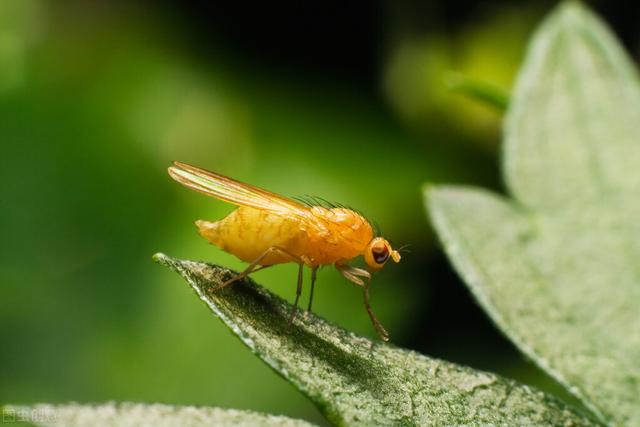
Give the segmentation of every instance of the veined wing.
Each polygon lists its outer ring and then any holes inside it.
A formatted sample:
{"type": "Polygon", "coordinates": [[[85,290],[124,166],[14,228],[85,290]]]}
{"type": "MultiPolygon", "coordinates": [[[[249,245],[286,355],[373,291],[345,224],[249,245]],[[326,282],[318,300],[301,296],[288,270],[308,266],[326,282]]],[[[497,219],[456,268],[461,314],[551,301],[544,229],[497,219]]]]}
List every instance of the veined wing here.
{"type": "Polygon", "coordinates": [[[185,186],[209,196],[240,206],[245,206],[269,211],[281,214],[292,214],[308,221],[312,218],[307,206],[293,200],[268,191],[203,169],[179,162],[168,168],[169,175],[175,180],[185,186]]]}

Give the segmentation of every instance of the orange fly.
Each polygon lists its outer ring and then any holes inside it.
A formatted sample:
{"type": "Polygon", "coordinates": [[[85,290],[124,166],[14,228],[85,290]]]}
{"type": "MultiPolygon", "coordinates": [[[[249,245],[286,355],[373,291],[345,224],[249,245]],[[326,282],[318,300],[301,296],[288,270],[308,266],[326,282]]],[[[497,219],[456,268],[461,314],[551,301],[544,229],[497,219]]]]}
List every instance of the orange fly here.
{"type": "Polygon", "coordinates": [[[303,265],[311,268],[311,289],[308,310],[311,309],[317,270],[320,266],[332,264],[346,279],[364,288],[364,304],[374,326],[380,337],[386,341],[389,335],[372,311],[369,302],[369,285],[370,273],[380,270],[390,258],[397,263],[402,257],[384,238],[375,236],[371,224],[359,213],[343,207],[324,207],[319,205],[305,204],[197,167],[177,162],[167,170],[172,178],[187,187],[212,197],[234,204],[239,207],[221,220],[214,222],[199,220],[195,222],[200,234],[211,243],[249,263],[245,270],[229,280],[217,286],[216,291],[257,271],[276,264],[292,262],[299,264],[296,298],[290,319],[290,324],[294,318],[302,288],[302,277],[303,265]],[[362,255],[368,270],[347,265],[348,261],[362,255]]]}

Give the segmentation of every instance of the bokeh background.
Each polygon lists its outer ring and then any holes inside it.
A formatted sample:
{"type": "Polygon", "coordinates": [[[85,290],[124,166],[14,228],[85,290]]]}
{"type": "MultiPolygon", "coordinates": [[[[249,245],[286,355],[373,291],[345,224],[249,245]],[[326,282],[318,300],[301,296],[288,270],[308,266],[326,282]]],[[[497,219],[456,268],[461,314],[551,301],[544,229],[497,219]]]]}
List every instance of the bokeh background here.
{"type": "MultiPolygon", "coordinates": [[[[0,402],[11,403],[123,400],[221,406],[277,413],[324,423],[315,407],[256,358],[202,305],[178,276],[151,262],[151,255],[159,250],[178,257],[208,260],[238,269],[242,263],[208,244],[195,233],[193,219],[219,219],[233,208],[185,189],[168,179],[165,168],[176,158],[291,196],[310,194],[357,207],[380,224],[385,236],[397,245],[408,243],[411,251],[399,265],[390,265],[374,278],[373,307],[392,335],[393,343],[433,356],[502,374],[566,397],[555,384],[519,355],[481,312],[440,251],[425,214],[421,192],[424,183],[473,184],[502,191],[499,165],[500,109],[461,94],[455,82],[472,78],[508,94],[530,32],[555,2],[443,0],[280,2],[1,0],[0,13],[0,402]]],[[[374,336],[358,290],[330,268],[320,272],[314,309],[323,316],[363,335],[374,336]]],[[[638,5],[603,1],[590,4],[611,24],[635,57],[639,50],[638,5]]],[[[254,279],[292,301],[294,293],[295,267],[282,266],[257,273],[254,279]]]]}

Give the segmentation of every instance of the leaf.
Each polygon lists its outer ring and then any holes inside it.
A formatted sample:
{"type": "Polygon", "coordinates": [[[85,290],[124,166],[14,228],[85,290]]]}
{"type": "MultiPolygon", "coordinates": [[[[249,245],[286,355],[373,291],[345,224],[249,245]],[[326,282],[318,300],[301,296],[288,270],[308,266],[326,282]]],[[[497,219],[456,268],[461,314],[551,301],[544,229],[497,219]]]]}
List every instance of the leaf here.
{"type": "Polygon", "coordinates": [[[290,330],[286,327],[292,306],[250,280],[244,280],[218,291],[211,289],[234,275],[228,270],[211,264],[173,259],[163,254],[155,254],[154,259],[181,274],[204,302],[254,353],[311,399],[331,422],[341,426],[406,425],[594,425],[591,421],[553,398],[533,389],[491,374],[433,359],[380,342],[374,342],[345,331],[311,313],[299,314],[290,330]]]}
{"type": "Polygon", "coordinates": [[[142,427],[168,427],[181,426],[200,427],[211,426],[222,427],[227,426],[240,427],[244,426],[249,427],[258,426],[271,427],[309,427],[313,426],[305,421],[279,416],[263,414],[253,412],[228,409],[187,406],[173,406],[161,404],[109,403],[94,405],[69,404],[65,405],[38,404],[27,406],[5,406],[6,422],[25,421],[30,422],[37,426],[87,427],[95,426],[142,427]]]}
{"type": "Polygon", "coordinates": [[[446,79],[446,83],[451,90],[458,92],[466,96],[479,102],[492,107],[499,112],[503,112],[507,108],[509,100],[509,96],[499,87],[488,82],[478,80],[467,77],[462,74],[451,72],[446,79]]]}
{"type": "Polygon", "coordinates": [[[575,2],[561,5],[536,32],[513,95],[507,121],[504,166],[513,201],[477,189],[445,187],[426,189],[430,217],[454,265],[491,318],[520,349],[581,400],[600,419],[612,425],[640,425],[640,221],[639,179],[640,139],[636,127],[640,120],[640,93],[637,79],[628,59],[607,29],[589,12],[575,2]]]}
{"type": "Polygon", "coordinates": [[[640,160],[640,146],[638,142],[638,122],[640,118],[640,86],[632,63],[613,36],[598,19],[577,3],[570,2],[563,5],[545,21],[534,37],[513,94],[513,103],[506,120],[505,137],[504,166],[507,182],[515,198],[528,207],[540,210],[551,209],[563,209],[568,205],[594,205],[602,202],[603,197],[627,195],[636,198],[640,187],[640,174],[636,173],[640,160]]]}

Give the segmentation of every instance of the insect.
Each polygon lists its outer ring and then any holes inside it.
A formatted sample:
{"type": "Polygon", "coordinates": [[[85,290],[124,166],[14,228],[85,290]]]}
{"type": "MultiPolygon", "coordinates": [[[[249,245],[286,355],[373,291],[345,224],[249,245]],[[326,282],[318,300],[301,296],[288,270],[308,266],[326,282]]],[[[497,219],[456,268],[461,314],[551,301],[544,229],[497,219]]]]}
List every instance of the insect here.
{"type": "Polygon", "coordinates": [[[390,258],[398,264],[402,256],[383,237],[376,237],[372,226],[362,215],[353,210],[342,207],[325,207],[311,203],[306,204],[203,169],[175,161],[167,171],[174,180],[191,189],[239,207],[224,218],[215,222],[200,220],[194,221],[200,235],[223,250],[236,256],[249,264],[244,271],[213,289],[218,290],[259,270],[278,264],[293,262],[299,264],[295,302],[289,320],[290,325],[294,319],[302,289],[304,265],[311,269],[311,286],[308,309],[311,310],[317,270],[322,266],[332,264],[347,279],[363,288],[365,308],[380,338],[387,342],[389,335],[372,311],[369,300],[370,272],[379,271],[390,258]],[[346,262],[362,255],[368,269],[351,266],[346,262]]]}

